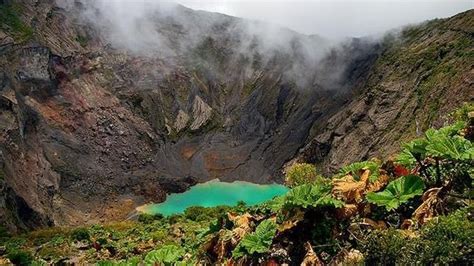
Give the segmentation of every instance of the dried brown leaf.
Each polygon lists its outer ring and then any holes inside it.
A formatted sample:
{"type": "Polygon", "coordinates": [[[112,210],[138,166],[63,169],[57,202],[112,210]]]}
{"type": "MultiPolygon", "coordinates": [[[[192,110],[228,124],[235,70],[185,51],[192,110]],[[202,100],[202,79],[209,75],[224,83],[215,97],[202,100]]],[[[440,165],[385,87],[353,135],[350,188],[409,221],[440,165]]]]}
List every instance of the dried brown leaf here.
{"type": "Polygon", "coordinates": [[[232,235],[231,242],[232,246],[236,246],[244,236],[248,233],[252,231],[251,220],[252,222],[253,216],[248,213],[243,214],[241,215],[237,215],[232,213],[228,213],[228,217],[230,221],[234,223],[235,228],[232,231],[232,235]]]}
{"type": "Polygon", "coordinates": [[[378,191],[384,187],[388,183],[390,179],[388,175],[384,174],[380,175],[376,181],[372,183],[369,180],[370,170],[365,170],[361,176],[360,180],[356,181],[352,175],[347,175],[339,179],[333,179],[333,189],[332,193],[335,197],[343,200],[347,203],[358,203],[362,202],[364,195],[369,192],[373,192],[378,191]]]}
{"type": "Polygon", "coordinates": [[[386,186],[389,182],[390,181],[390,177],[387,175],[385,174],[381,174],[376,181],[370,184],[369,185],[366,191],[366,193],[369,192],[376,192],[380,190],[386,186]]]}
{"type": "Polygon", "coordinates": [[[367,218],[363,218],[365,219],[362,219],[361,225],[364,225],[372,227],[374,229],[386,229],[387,227],[386,223],[383,221],[375,221],[371,219],[367,218]]]}
{"type": "Polygon", "coordinates": [[[444,197],[443,188],[432,188],[428,190],[423,194],[422,198],[423,202],[415,211],[412,218],[415,221],[420,224],[424,224],[428,221],[434,217],[444,213],[444,197]]]}
{"type": "Polygon", "coordinates": [[[307,241],[304,245],[306,252],[306,254],[301,264],[301,266],[323,266],[324,264],[319,258],[312,248],[311,244],[308,242],[307,241]]]}
{"type": "Polygon", "coordinates": [[[356,181],[352,175],[347,175],[339,179],[333,179],[333,190],[332,192],[334,196],[345,201],[347,203],[357,203],[362,201],[364,193],[369,182],[369,176],[370,172],[369,170],[365,170],[361,177],[359,181],[356,181]]]}
{"type": "Polygon", "coordinates": [[[413,227],[414,223],[412,219],[405,219],[400,226],[400,229],[405,230],[411,229],[413,227]]]}
{"type": "Polygon", "coordinates": [[[300,222],[305,219],[304,218],[305,212],[298,210],[295,215],[294,215],[289,219],[284,221],[278,228],[278,232],[284,232],[293,228],[300,222]]]}
{"type": "Polygon", "coordinates": [[[355,204],[345,204],[344,207],[336,209],[335,215],[338,220],[343,220],[348,219],[358,214],[359,213],[358,208],[359,207],[355,204]]]}

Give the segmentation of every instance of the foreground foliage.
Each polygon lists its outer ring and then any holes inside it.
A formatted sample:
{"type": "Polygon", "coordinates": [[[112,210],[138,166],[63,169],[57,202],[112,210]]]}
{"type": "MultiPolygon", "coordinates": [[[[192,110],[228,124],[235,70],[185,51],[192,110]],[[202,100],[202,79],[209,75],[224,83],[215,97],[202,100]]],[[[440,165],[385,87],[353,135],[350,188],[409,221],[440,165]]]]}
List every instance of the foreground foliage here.
{"type": "Polygon", "coordinates": [[[474,244],[472,240],[474,233],[474,224],[472,220],[472,209],[463,209],[446,216],[442,216],[429,222],[418,231],[409,231],[397,229],[381,230],[377,230],[368,234],[361,245],[361,249],[365,251],[367,262],[371,264],[396,264],[407,265],[416,263],[424,265],[431,264],[452,264],[457,265],[465,263],[474,259],[473,255],[474,244]]]}
{"type": "Polygon", "coordinates": [[[17,236],[3,235],[1,242],[5,244],[5,253],[0,263],[7,261],[20,265],[66,263],[96,263],[100,265],[155,265],[236,263],[241,264],[297,264],[302,262],[308,265],[339,264],[358,264],[362,263],[390,265],[399,264],[468,264],[474,260],[474,245],[471,240],[474,233],[472,194],[473,172],[472,117],[461,114],[464,120],[440,129],[427,131],[424,138],[412,141],[406,145],[395,161],[380,161],[374,160],[356,163],[343,168],[333,178],[325,178],[317,174],[313,165],[301,164],[289,169],[287,180],[292,188],[288,193],[256,206],[239,205],[234,207],[190,207],[182,214],[169,217],[142,215],[135,221],[76,228],[52,228],[17,236]]]}
{"type": "Polygon", "coordinates": [[[385,190],[377,193],[373,192],[369,192],[366,197],[367,201],[375,204],[380,206],[384,206],[389,211],[398,208],[402,204],[407,202],[414,197],[423,194],[424,185],[422,179],[417,176],[413,175],[407,175],[409,176],[404,176],[390,183],[385,190]]]}

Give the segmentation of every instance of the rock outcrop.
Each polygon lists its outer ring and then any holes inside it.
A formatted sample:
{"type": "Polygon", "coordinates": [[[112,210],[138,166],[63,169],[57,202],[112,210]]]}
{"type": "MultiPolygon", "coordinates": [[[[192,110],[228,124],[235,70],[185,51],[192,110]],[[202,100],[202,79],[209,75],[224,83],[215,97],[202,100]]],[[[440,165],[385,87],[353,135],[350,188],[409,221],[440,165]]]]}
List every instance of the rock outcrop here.
{"type": "Polygon", "coordinates": [[[193,118],[194,120],[190,126],[190,129],[194,131],[199,129],[207,124],[211,118],[212,114],[212,108],[207,104],[197,95],[195,98],[193,102],[192,109],[193,118]]]}

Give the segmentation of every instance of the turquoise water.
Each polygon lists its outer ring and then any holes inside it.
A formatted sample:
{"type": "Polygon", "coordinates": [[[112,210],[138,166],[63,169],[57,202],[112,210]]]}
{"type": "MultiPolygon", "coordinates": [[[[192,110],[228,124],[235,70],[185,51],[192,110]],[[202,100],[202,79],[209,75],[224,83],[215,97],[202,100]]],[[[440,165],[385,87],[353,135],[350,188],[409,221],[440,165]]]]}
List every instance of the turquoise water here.
{"type": "Polygon", "coordinates": [[[173,214],[182,213],[187,208],[192,206],[213,207],[222,205],[235,206],[239,201],[243,201],[248,205],[252,205],[260,203],[287,192],[288,188],[282,185],[275,184],[265,185],[260,185],[248,182],[236,181],[231,183],[216,181],[211,181],[204,183],[195,185],[189,190],[183,193],[169,195],[164,203],[146,205],[138,208],[139,211],[151,214],[162,214],[166,216],[173,214]]]}

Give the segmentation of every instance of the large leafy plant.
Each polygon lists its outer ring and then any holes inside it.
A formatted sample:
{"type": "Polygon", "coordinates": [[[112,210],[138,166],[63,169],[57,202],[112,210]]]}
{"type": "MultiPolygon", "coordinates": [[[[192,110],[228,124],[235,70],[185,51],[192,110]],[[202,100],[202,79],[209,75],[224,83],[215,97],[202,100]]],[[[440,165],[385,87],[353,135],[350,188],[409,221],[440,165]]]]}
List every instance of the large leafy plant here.
{"type": "Polygon", "coordinates": [[[294,207],[303,207],[301,208],[328,206],[336,207],[340,207],[344,205],[343,202],[333,198],[331,195],[331,186],[327,185],[305,184],[292,189],[288,192],[283,200],[283,207],[293,208],[294,207]]]}
{"type": "Polygon", "coordinates": [[[461,159],[469,157],[468,154],[473,152],[469,141],[459,136],[459,131],[466,126],[464,122],[458,122],[453,125],[444,127],[438,130],[432,129],[427,130],[424,138],[417,139],[406,144],[397,159],[399,163],[409,166],[414,166],[418,161],[418,163],[427,156],[436,156],[440,158],[451,159],[461,159]]]}
{"type": "Polygon", "coordinates": [[[431,129],[426,132],[424,138],[415,140],[405,145],[403,150],[397,158],[398,163],[408,167],[417,167],[421,175],[428,182],[434,185],[440,186],[446,181],[452,181],[465,184],[469,183],[464,179],[469,179],[469,167],[474,159],[474,146],[471,141],[465,138],[460,134],[467,125],[462,121],[450,126],[444,127],[438,130],[431,129]]]}
{"type": "Polygon", "coordinates": [[[260,254],[268,252],[271,245],[274,237],[277,230],[277,225],[275,221],[271,219],[267,219],[262,222],[256,227],[255,232],[251,233],[247,235],[240,241],[238,245],[233,252],[233,258],[239,258],[245,255],[249,255],[260,254]]]}
{"type": "Polygon", "coordinates": [[[367,201],[374,204],[385,207],[389,211],[398,208],[401,204],[405,203],[409,200],[414,197],[422,194],[425,187],[423,181],[420,177],[413,175],[409,175],[400,178],[389,183],[385,190],[377,193],[373,192],[369,192],[366,196],[367,201]]]}
{"type": "Polygon", "coordinates": [[[157,249],[152,251],[147,254],[144,261],[146,265],[162,265],[160,264],[169,265],[173,265],[177,262],[183,257],[185,253],[184,249],[178,246],[172,245],[165,245],[157,249]]]}

